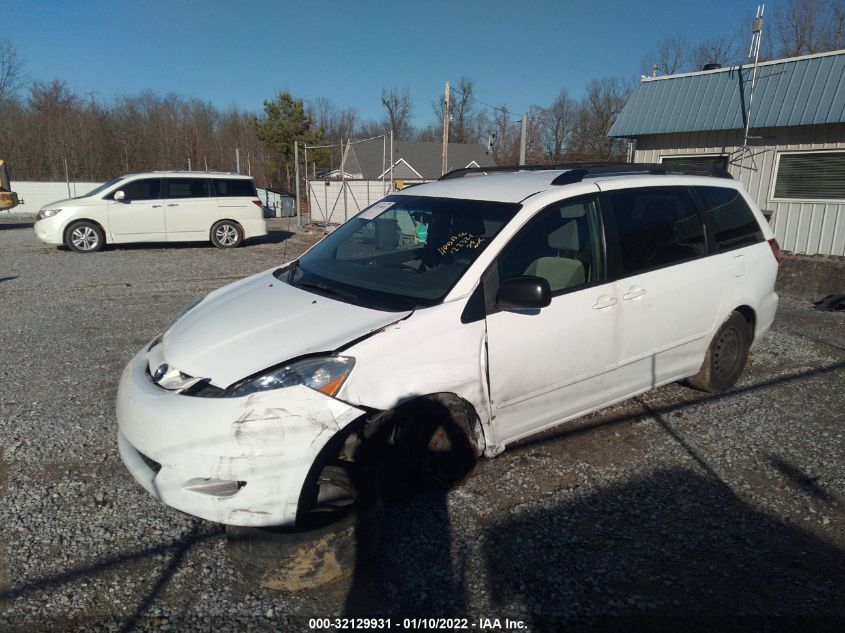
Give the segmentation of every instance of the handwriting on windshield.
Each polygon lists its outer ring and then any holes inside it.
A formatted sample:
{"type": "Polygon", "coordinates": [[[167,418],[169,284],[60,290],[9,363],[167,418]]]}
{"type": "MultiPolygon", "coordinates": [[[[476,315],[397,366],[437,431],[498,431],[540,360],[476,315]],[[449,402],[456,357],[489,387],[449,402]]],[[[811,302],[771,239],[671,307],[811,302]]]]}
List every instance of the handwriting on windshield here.
{"type": "Polygon", "coordinates": [[[475,249],[479,248],[484,238],[472,235],[465,231],[456,234],[451,237],[442,245],[437,249],[441,256],[448,253],[454,253],[466,249],[475,249]]]}

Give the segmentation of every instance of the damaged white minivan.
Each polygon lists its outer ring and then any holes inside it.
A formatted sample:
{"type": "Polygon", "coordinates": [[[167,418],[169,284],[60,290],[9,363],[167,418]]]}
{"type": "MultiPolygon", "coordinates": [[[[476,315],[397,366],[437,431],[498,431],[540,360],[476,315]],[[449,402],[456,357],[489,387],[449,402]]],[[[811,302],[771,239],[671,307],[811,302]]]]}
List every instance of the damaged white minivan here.
{"type": "Polygon", "coordinates": [[[119,451],[127,467],[143,488],[167,504],[205,519],[237,526],[290,526],[326,500],[325,489],[344,487],[331,472],[391,456],[403,473],[447,485],[463,477],[479,455],[494,456],[512,442],[667,383],[682,380],[709,392],[727,390],[739,379],[751,344],[771,326],[778,300],[774,288],[780,252],[766,220],[739,184],[723,171],[716,176],[697,175],[681,166],[643,165],[594,165],[564,169],[467,169],[391,195],[346,222],[294,262],[218,289],[190,308],[130,361],[121,378],[117,401],[119,451]]]}

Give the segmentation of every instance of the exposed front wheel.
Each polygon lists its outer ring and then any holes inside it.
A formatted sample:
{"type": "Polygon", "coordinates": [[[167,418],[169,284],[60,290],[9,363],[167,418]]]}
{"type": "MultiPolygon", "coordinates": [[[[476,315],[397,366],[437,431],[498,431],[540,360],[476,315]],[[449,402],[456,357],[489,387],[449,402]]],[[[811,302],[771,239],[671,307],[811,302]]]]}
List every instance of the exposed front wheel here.
{"type": "Polygon", "coordinates": [[[103,232],[98,225],[90,221],[80,221],[74,223],[67,228],[65,241],[66,245],[72,250],[76,252],[85,253],[96,252],[102,249],[105,241],[103,232]]]}
{"type": "Polygon", "coordinates": [[[228,220],[224,220],[216,223],[212,228],[211,233],[211,241],[216,247],[223,248],[234,248],[240,245],[243,240],[243,231],[237,223],[228,220]]]}
{"type": "Polygon", "coordinates": [[[717,393],[725,391],[734,386],[739,379],[745,366],[751,342],[751,329],[749,324],[739,312],[733,312],[716,333],[707,351],[702,367],[698,373],[688,379],[688,383],[695,388],[708,392],[717,393]]]}
{"type": "Polygon", "coordinates": [[[376,482],[364,473],[333,465],[323,468],[310,493],[304,495],[296,526],[273,528],[227,527],[228,548],[230,557],[236,569],[249,581],[270,589],[295,590],[313,588],[352,574],[356,567],[370,559],[376,552],[383,528],[383,505],[376,482]]]}

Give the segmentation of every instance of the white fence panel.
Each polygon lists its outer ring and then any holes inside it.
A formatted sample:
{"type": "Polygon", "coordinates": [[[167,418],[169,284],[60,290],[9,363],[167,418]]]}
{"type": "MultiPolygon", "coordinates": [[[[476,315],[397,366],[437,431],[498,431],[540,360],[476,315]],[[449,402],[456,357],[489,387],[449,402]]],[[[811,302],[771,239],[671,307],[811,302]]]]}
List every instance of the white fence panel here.
{"type": "Polygon", "coordinates": [[[71,182],[69,186],[66,182],[12,181],[12,190],[16,192],[23,203],[12,209],[9,213],[28,214],[36,214],[41,207],[47,204],[68,198],[68,188],[70,188],[70,197],[81,196],[103,183],[99,182],[71,182]]]}
{"type": "Polygon", "coordinates": [[[311,208],[311,222],[339,225],[355,215],[368,206],[381,199],[390,192],[390,184],[379,180],[345,180],[345,197],[344,193],[344,182],[336,180],[308,180],[308,189],[311,208]]]}

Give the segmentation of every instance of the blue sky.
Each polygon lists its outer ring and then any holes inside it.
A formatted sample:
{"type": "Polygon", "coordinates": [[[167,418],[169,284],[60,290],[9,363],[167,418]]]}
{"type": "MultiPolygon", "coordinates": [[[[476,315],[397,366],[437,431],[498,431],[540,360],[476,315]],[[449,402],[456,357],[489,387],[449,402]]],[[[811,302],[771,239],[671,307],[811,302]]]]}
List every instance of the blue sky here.
{"type": "Polygon", "coordinates": [[[378,98],[382,87],[408,86],[414,99],[415,125],[424,125],[433,118],[430,103],[442,93],[444,81],[467,76],[474,80],[478,99],[494,105],[505,103],[515,113],[534,105],[549,105],[563,86],[579,98],[590,78],[639,76],[643,58],[662,36],[678,34],[695,41],[748,26],[757,1],[620,0],[507,2],[502,0],[468,1],[313,1],[125,0],[106,2],[87,0],[2,0],[2,38],[14,44],[33,80],[64,79],[72,90],[106,99],[149,89],[160,94],[173,93],[210,101],[220,108],[235,104],[245,110],[260,111],[262,101],[285,89],[304,99],[325,96],[341,107],[355,107],[364,119],[379,118],[383,112],[378,98]]]}

